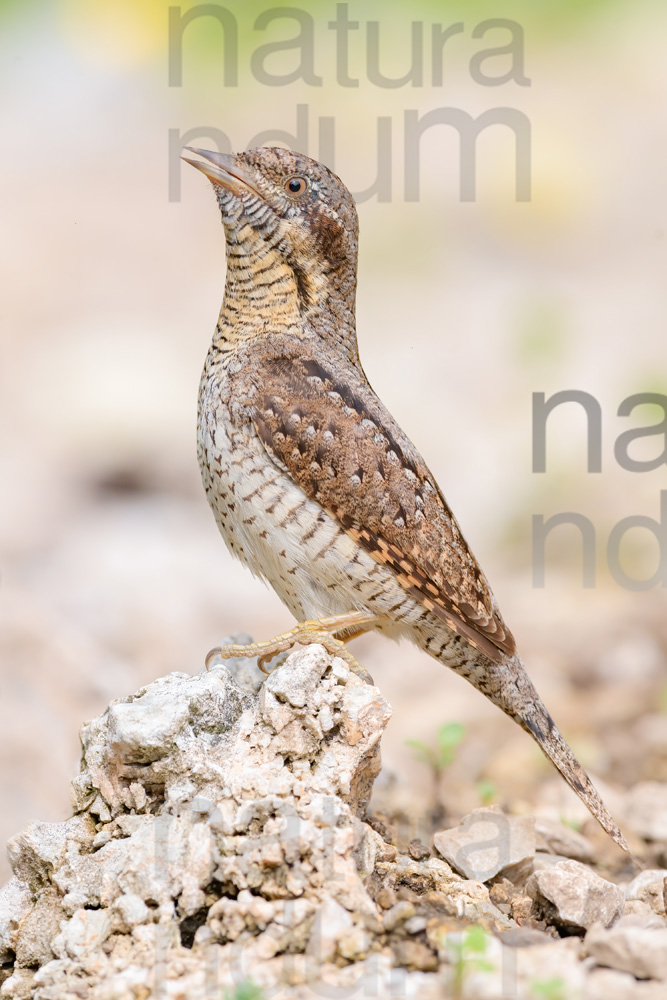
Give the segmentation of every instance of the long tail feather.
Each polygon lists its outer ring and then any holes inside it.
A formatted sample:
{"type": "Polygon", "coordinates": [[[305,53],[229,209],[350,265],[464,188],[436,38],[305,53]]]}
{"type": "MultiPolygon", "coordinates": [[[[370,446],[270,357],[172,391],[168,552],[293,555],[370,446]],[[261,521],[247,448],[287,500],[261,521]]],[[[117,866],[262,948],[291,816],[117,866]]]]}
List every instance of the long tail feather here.
{"type": "Polygon", "coordinates": [[[519,656],[503,657],[500,663],[485,667],[483,671],[475,670],[468,678],[472,684],[480,690],[531,735],[610,837],[626,852],[631,853],[629,846],[588,775],[557,728],[530,679],[519,656]]]}

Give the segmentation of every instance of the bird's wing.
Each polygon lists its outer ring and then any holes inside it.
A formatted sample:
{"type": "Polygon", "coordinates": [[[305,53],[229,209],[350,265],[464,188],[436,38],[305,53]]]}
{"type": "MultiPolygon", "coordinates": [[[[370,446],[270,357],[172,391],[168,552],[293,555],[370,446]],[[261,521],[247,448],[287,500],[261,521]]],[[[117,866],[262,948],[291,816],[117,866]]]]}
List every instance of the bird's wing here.
{"type": "Polygon", "coordinates": [[[340,361],[327,362],[288,352],[288,356],[273,356],[254,368],[254,391],[248,405],[256,429],[270,456],[289,472],[308,497],[317,501],[377,562],[392,568],[400,585],[422,605],[495,662],[515,649],[514,639],[499,614],[490,587],[464,539],[454,517],[424,461],[368,384],[362,383],[357,369],[341,370],[340,361]]]}

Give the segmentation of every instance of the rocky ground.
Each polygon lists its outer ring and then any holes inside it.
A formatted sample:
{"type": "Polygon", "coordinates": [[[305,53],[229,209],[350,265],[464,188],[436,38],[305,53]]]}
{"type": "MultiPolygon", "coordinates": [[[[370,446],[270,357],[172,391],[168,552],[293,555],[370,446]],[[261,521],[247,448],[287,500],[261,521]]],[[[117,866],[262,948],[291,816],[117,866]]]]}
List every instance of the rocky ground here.
{"type": "Polygon", "coordinates": [[[635,864],[587,822],[585,835],[547,808],[504,810],[488,804],[449,824],[436,807],[416,838],[386,779],[372,789],[380,770],[380,741],[392,709],[378,688],[365,683],[317,645],[296,653],[264,680],[252,661],[228,661],[196,676],[174,672],[119,700],[82,728],[82,769],[72,784],[73,817],[63,823],[34,823],[9,842],[13,876],[0,894],[0,997],[43,1000],[137,1000],[154,996],[189,999],[330,996],[513,998],[520,1000],[662,1000],[667,993],[667,786],[655,781],[637,784],[627,793],[604,790],[642,865],[635,864]]]}

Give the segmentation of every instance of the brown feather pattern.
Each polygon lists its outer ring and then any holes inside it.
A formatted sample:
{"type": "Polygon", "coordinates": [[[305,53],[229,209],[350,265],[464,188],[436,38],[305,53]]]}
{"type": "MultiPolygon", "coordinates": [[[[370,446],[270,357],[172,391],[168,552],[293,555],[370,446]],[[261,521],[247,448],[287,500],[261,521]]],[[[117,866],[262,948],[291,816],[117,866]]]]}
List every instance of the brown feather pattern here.
{"type": "Polygon", "coordinates": [[[496,663],[502,654],[514,652],[515,642],[496,607],[489,587],[429,469],[369,385],[360,383],[357,370],[354,380],[341,380],[321,356],[317,359],[288,351],[263,357],[253,379],[258,391],[250,408],[254,424],[265,447],[309,497],[320,503],[377,562],[392,568],[400,585],[417,601],[496,663]]]}

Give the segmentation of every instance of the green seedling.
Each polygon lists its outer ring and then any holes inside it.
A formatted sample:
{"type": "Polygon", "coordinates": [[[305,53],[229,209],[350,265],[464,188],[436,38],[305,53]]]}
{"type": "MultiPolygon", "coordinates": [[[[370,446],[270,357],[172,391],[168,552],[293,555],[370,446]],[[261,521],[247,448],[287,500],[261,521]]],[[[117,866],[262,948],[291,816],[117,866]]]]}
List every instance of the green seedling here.
{"type": "Polygon", "coordinates": [[[451,722],[441,725],[437,730],[435,747],[418,740],[407,740],[405,744],[412,748],[417,758],[426,764],[430,769],[433,781],[433,814],[432,818],[434,822],[442,818],[442,807],[440,803],[439,787],[442,771],[454,761],[456,749],[463,739],[466,731],[461,723],[451,722]]]}
{"type": "Polygon", "coordinates": [[[476,783],[476,787],[482,806],[487,806],[491,804],[497,796],[498,792],[496,786],[489,779],[481,779],[476,783]]]}
{"type": "Polygon", "coordinates": [[[467,980],[474,972],[491,972],[494,968],[493,964],[485,958],[490,938],[481,926],[474,926],[462,934],[450,934],[447,938],[447,946],[448,959],[452,972],[451,981],[452,997],[458,998],[463,996],[463,991],[467,980]]]}
{"type": "Polygon", "coordinates": [[[561,815],[560,818],[560,823],[564,826],[573,830],[576,832],[581,832],[583,821],[579,819],[568,817],[561,815]]]}
{"type": "Polygon", "coordinates": [[[414,750],[417,757],[429,766],[439,776],[445,768],[453,762],[456,749],[465,737],[465,727],[460,723],[453,722],[444,724],[437,729],[436,748],[418,740],[407,740],[406,744],[414,750]]]}
{"type": "Polygon", "coordinates": [[[249,980],[239,984],[234,988],[230,990],[226,989],[224,995],[224,1000],[264,1000],[264,991],[249,980]]]}
{"type": "Polygon", "coordinates": [[[562,978],[552,978],[543,980],[535,980],[530,985],[532,993],[536,1000],[566,1000],[565,983],[562,978]]]}

